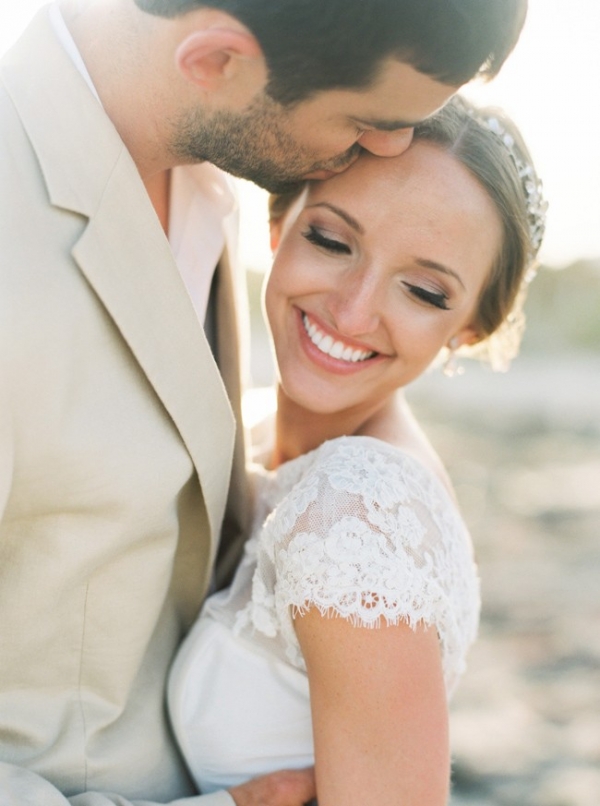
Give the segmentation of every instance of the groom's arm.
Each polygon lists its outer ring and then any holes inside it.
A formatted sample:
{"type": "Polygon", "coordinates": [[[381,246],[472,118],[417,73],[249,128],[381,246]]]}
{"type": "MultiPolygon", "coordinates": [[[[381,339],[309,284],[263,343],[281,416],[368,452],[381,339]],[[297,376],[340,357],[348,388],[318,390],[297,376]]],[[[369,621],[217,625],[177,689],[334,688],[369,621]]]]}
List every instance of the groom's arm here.
{"type": "Polygon", "coordinates": [[[229,790],[237,806],[302,806],[315,797],[316,791],[314,768],[309,768],[302,770],[288,770],[277,772],[257,778],[243,785],[235,787],[229,790]]]}
{"type": "MultiPolygon", "coordinates": [[[[224,791],[208,795],[200,795],[177,800],[161,806],[297,806],[310,800],[315,795],[314,772],[310,770],[284,771],[261,777],[234,788],[228,792],[224,791]]],[[[128,800],[115,793],[88,792],[69,798],[60,793],[52,784],[29,770],[13,765],[0,762],[0,801],[3,806],[68,806],[160,806],[148,800],[128,800]]]]}

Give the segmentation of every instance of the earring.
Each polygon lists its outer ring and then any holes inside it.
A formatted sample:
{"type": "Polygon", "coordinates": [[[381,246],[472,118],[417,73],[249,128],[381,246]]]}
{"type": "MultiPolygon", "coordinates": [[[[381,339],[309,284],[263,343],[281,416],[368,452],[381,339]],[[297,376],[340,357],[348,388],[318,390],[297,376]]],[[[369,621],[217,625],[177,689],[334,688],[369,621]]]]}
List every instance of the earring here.
{"type": "Polygon", "coordinates": [[[453,377],[456,375],[460,375],[464,374],[464,367],[459,364],[456,354],[456,350],[459,348],[457,337],[450,338],[447,348],[448,354],[444,362],[443,369],[442,368],[443,374],[447,377],[453,377]]]}

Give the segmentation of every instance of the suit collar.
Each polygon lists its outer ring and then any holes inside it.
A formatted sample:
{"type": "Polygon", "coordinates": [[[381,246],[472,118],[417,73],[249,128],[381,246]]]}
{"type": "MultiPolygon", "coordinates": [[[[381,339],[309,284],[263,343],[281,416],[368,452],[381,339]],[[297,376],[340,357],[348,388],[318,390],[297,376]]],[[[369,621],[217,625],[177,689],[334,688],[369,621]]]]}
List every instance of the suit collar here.
{"type": "Polygon", "coordinates": [[[3,82],[16,108],[39,161],[51,203],[56,206],[92,217],[101,199],[106,179],[125,147],[119,135],[53,32],[48,16],[48,8],[43,8],[35,17],[23,35],[2,60],[1,71],[3,82]],[[36,59],[32,65],[32,53],[36,59]]]}
{"type": "Polygon", "coordinates": [[[89,219],[82,235],[71,251],[75,261],[107,310],[180,433],[199,473],[213,535],[217,537],[225,505],[233,450],[235,423],[222,381],[210,349],[136,167],[120,136],[51,31],[46,9],[41,11],[1,65],[2,77],[39,160],[51,203],[89,219]],[[31,67],[31,53],[41,67],[35,76],[31,67]]]}

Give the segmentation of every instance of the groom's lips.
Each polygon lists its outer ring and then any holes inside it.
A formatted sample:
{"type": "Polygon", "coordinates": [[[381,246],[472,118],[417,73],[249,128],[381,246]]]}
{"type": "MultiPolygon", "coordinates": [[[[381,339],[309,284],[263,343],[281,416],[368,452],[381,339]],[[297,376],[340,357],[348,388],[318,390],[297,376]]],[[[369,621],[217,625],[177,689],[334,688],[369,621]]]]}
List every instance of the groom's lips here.
{"type": "Polygon", "coordinates": [[[309,180],[325,180],[337,175],[343,171],[339,170],[337,171],[322,169],[310,172],[304,176],[304,179],[309,180]]]}

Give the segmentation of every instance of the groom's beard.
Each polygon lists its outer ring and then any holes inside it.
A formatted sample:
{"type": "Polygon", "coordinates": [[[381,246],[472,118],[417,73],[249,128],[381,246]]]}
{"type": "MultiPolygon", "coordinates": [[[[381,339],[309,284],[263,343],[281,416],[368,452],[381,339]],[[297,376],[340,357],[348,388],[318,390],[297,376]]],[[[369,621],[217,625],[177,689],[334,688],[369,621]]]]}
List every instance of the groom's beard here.
{"type": "Polygon", "coordinates": [[[193,163],[207,161],[235,176],[250,180],[272,193],[281,193],[292,190],[304,181],[306,175],[322,170],[341,171],[355,160],[362,149],[358,143],[353,144],[346,152],[324,161],[316,161],[285,128],[285,108],[263,95],[260,100],[255,100],[245,112],[218,111],[208,118],[201,112],[187,113],[174,123],[170,150],[181,163],[193,163]]]}

